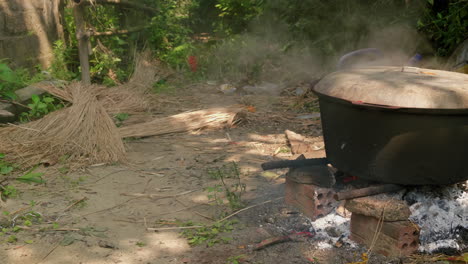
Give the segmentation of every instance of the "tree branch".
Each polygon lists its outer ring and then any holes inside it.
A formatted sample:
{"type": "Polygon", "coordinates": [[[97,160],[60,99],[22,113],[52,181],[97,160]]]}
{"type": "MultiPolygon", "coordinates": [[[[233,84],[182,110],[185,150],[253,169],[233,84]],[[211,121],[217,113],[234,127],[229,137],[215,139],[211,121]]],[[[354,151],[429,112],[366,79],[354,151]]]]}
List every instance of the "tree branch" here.
{"type": "Polygon", "coordinates": [[[79,4],[90,5],[95,4],[110,5],[114,5],[128,7],[142,10],[147,11],[153,13],[157,13],[158,9],[150,7],[147,6],[143,4],[137,3],[135,1],[123,0],[74,0],[75,3],[79,4]]]}

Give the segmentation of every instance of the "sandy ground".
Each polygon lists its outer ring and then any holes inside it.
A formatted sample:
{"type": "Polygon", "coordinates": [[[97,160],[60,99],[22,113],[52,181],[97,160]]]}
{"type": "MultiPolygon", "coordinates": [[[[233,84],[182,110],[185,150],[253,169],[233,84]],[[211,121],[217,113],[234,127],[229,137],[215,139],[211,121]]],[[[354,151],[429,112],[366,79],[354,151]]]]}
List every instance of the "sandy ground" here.
{"type": "MultiPolygon", "coordinates": [[[[317,150],[316,157],[324,156],[323,145],[319,122],[294,118],[299,114],[290,108],[294,100],[284,97],[224,95],[217,92],[216,87],[204,85],[182,89],[176,94],[164,96],[166,102],[157,109],[160,116],[215,106],[224,106],[237,103],[253,105],[257,111],[249,116],[246,122],[228,130],[178,134],[127,141],[129,165],[95,166],[71,174],[49,173],[45,176],[47,185],[37,185],[15,184],[21,192],[20,197],[8,200],[2,211],[7,212],[2,216],[0,223],[25,225],[25,219],[30,219],[31,224],[25,229],[0,236],[0,263],[49,263],[53,264],[72,263],[100,264],[111,263],[140,264],[187,263],[347,263],[359,260],[365,249],[346,246],[324,250],[317,249],[318,240],[311,238],[305,238],[299,241],[279,244],[257,251],[252,251],[252,246],[264,239],[282,234],[278,229],[272,228],[272,221],[291,226],[306,221],[302,216],[284,204],[284,169],[265,175],[259,165],[276,157],[290,159],[293,155],[288,152],[284,130],[289,129],[312,138],[317,150]],[[246,205],[251,206],[267,201],[273,201],[242,212],[229,220],[238,219],[233,231],[222,235],[234,239],[225,244],[190,246],[179,230],[147,231],[148,227],[177,227],[182,222],[190,221],[208,224],[219,218],[220,212],[229,210],[228,206],[216,206],[209,202],[207,188],[220,184],[219,180],[210,178],[209,169],[231,164],[236,161],[241,170],[241,180],[246,186],[246,192],[243,196],[246,205]],[[11,235],[15,235],[16,241],[7,241],[11,235]]],[[[401,263],[373,255],[369,263],[401,263]]]]}

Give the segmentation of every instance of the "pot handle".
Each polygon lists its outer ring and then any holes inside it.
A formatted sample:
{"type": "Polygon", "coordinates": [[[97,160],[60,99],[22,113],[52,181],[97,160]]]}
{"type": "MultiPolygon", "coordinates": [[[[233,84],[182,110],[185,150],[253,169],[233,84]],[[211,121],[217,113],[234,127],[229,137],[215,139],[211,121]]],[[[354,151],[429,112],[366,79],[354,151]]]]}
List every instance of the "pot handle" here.
{"type": "Polygon", "coordinates": [[[379,49],[375,48],[364,48],[366,49],[361,49],[350,52],[342,56],[339,60],[337,67],[338,70],[342,70],[342,69],[346,68],[346,63],[354,57],[361,56],[367,54],[371,54],[375,55],[380,58],[384,57],[383,56],[383,54],[379,49]]]}
{"type": "Polygon", "coordinates": [[[401,107],[396,106],[384,105],[378,104],[366,103],[362,101],[351,101],[352,104],[355,105],[365,106],[381,108],[390,109],[400,109],[401,107]]]}

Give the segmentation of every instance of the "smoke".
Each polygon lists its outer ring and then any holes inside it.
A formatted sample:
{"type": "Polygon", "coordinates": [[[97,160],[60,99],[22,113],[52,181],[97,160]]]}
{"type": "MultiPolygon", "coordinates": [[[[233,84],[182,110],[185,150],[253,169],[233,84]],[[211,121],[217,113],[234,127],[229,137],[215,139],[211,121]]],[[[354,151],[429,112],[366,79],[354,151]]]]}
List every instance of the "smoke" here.
{"type": "Polygon", "coordinates": [[[397,4],[393,1],[384,0],[367,2],[329,0],[331,1],[308,0],[301,2],[295,2],[294,7],[288,7],[287,3],[272,0],[267,6],[263,15],[251,23],[247,32],[229,40],[224,40],[213,52],[208,64],[208,75],[214,78],[241,84],[250,84],[265,81],[277,83],[300,82],[313,80],[327,73],[337,70],[337,64],[341,56],[357,49],[370,48],[376,48],[382,52],[383,58],[372,63],[384,66],[403,66],[417,53],[426,55],[432,52],[429,44],[417,31],[415,27],[420,8],[406,6],[404,0],[397,4]]]}

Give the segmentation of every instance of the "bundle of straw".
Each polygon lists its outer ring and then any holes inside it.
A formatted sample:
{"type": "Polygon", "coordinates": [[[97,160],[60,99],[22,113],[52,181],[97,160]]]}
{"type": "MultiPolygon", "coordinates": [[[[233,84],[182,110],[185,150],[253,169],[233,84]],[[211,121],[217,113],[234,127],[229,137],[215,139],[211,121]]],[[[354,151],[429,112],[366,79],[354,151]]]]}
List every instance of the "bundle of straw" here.
{"type": "Polygon", "coordinates": [[[190,112],[184,113],[162,118],[158,118],[145,123],[135,124],[119,128],[118,131],[122,138],[133,137],[141,137],[152,136],[198,130],[199,129],[212,128],[210,129],[219,128],[223,128],[231,126],[242,120],[243,107],[239,106],[231,106],[224,108],[214,108],[190,112]]]}
{"type": "Polygon", "coordinates": [[[67,99],[73,103],[70,107],[53,112],[40,119],[21,126],[13,126],[0,128],[0,153],[6,154],[6,159],[24,167],[30,167],[40,163],[56,164],[60,159],[68,159],[72,165],[76,167],[88,164],[104,162],[116,162],[125,160],[125,149],[116,127],[107,112],[97,99],[93,86],[83,86],[79,83],[75,83],[60,91],[62,99],[67,99]]]}

